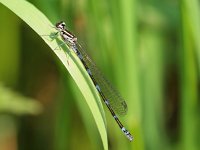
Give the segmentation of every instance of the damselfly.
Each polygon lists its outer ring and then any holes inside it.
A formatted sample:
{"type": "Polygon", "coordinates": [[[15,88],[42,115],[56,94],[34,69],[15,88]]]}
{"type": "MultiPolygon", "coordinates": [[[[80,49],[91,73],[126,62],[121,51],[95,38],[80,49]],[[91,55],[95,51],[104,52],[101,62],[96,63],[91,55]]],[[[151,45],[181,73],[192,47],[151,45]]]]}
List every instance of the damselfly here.
{"type": "Polygon", "coordinates": [[[133,138],[129,131],[124,127],[120,121],[115,113],[115,112],[120,115],[125,115],[127,111],[127,105],[125,101],[120,95],[113,87],[108,80],[105,79],[105,78],[96,66],[91,60],[84,50],[80,47],[77,41],[77,37],[75,36],[70,32],[66,29],[66,24],[62,21],[57,23],[56,24],[54,28],[59,32],[55,33],[58,34],[59,33],[61,37],[64,42],[58,46],[61,46],[62,44],[66,44],[70,47],[69,48],[73,50],[79,58],[86,70],[98,92],[104,102],[108,108],[113,117],[127,138],[132,142],[133,138]]]}

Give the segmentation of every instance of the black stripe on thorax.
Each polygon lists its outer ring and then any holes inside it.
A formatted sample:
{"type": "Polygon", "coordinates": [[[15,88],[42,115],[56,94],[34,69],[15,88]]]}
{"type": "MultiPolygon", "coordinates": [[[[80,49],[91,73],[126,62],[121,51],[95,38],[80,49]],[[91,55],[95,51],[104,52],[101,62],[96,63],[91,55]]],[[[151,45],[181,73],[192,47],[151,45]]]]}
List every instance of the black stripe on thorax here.
{"type": "Polygon", "coordinates": [[[69,31],[65,29],[66,30],[62,30],[62,32],[66,35],[71,38],[75,38],[75,35],[74,35],[69,31]]]}

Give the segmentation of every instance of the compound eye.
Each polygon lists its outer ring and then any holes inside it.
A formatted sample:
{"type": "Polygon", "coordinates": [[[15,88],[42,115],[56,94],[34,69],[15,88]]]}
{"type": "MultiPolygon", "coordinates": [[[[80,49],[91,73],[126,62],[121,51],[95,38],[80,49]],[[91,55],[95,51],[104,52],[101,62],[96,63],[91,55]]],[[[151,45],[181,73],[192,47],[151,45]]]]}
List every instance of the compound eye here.
{"type": "Polygon", "coordinates": [[[64,29],[65,25],[65,22],[61,21],[61,22],[56,23],[56,27],[59,29],[64,29]]]}
{"type": "Polygon", "coordinates": [[[62,27],[64,27],[66,26],[65,22],[62,22],[61,26],[62,24],[62,27]]]}

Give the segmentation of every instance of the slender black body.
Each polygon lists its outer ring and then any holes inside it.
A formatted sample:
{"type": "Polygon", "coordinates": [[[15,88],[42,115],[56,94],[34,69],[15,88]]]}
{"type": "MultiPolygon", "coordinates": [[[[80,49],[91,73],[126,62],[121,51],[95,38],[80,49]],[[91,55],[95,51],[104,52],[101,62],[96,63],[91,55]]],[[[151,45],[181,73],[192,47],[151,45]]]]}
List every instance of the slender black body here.
{"type": "Polygon", "coordinates": [[[86,51],[80,50],[78,48],[77,38],[65,28],[65,23],[61,21],[62,22],[57,23],[55,28],[57,29],[60,34],[61,38],[63,39],[64,43],[68,44],[73,51],[74,51],[81,61],[87,71],[95,86],[101,97],[111,113],[120,128],[129,140],[132,141],[133,139],[132,135],[130,133],[122,124],[115,113],[114,110],[120,115],[124,115],[127,111],[127,107],[126,103],[122,97],[120,95],[111,85],[104,77],[100,71],[98,70],[96,66],[91,60],[85,52],[86,51]]]}

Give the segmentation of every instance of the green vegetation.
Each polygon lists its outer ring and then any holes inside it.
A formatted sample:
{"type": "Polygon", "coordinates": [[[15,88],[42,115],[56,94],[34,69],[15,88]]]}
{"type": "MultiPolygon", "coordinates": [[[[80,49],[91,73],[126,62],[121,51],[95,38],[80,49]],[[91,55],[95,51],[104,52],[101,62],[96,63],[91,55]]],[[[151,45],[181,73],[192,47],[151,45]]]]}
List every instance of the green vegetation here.
{"type": "Polygon", "coordinates": [[[200,146],[199,128],[200,124],[199,114],[200,52],[200,17],[199,0],[163,1],[153,0],[149,1],[123,0],[98,0],[80,1],[44,0],[27,2],[23,0],[0,0],[0,84],[0,149],[11,149],[10,147],[21,150],[52,150],[103,149],[124,150],[129,149],[146,150],[197,150],[200,146]],[[82,46],[90,55],[99,68],[120,92],[126,100],[129,109],[127,115],[119,118],[134,136],[134,141],[130,143],[124,136],[108,111],[102,102],[90,79],[76,55],[67,47],[55,49],[62,42],[60,37],[53,40],[48,36],[56,32],[52,25],[61,20],[65,21],[68,27],[77,37],[82,46]]]}

